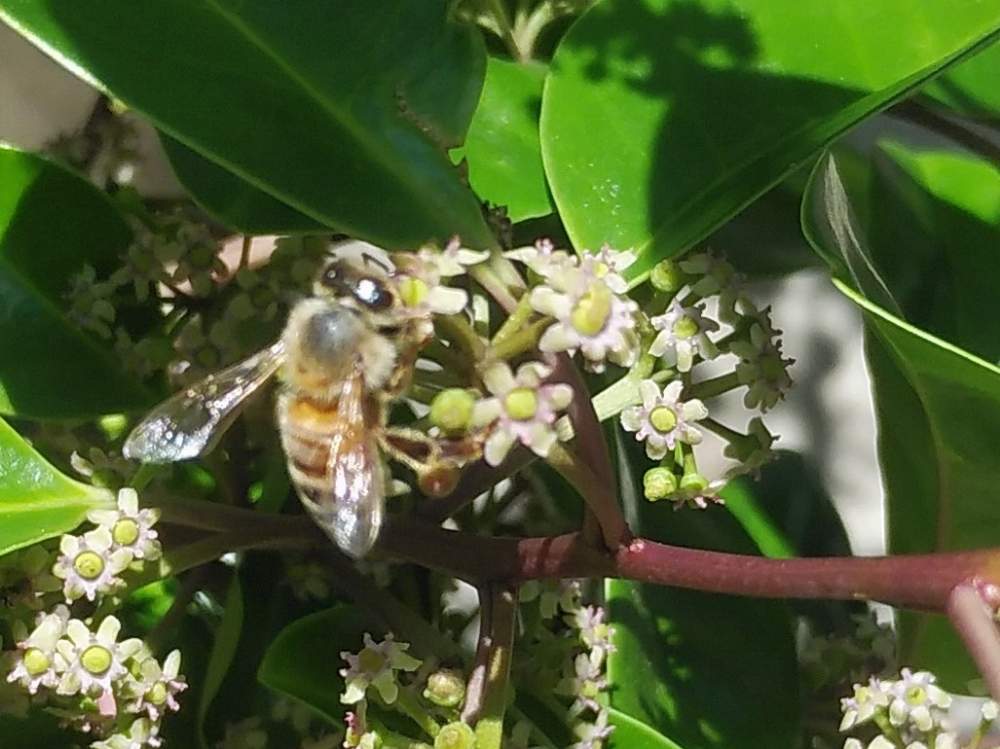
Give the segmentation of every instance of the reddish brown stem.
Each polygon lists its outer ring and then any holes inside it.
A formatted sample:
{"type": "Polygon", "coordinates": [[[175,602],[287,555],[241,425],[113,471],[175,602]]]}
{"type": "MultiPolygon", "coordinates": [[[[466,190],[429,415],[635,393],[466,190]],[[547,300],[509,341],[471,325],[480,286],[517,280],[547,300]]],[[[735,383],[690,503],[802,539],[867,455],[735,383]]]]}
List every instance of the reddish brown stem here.
{"type": "Polygon", "coordinates": [[[613,577],[699,590],[765,598],[819,598],[849,600],[876,600],[902,607],[944,612],[952,590],[960,583],[977,576],[990,581],[1000,580],[1000,549],[935,554],[861,558],[854,557],[774,559],[682,548],[636,538],[612,554],[589,545],[577,533],[548,538],[512,538],[480,537],[407,521],[392,522],[383,532],[380,547],[386,554],[443,571],[473,582],[596,577],[613,577]]]}
{"type": "Polygon", "coordinates": [[[955,629],[961,637],[984,679],[994,700],[1000,700],[1000,635],[990,606],[984,601],[973,582],[964,582],[954,587],[947,600],[947,611],[955,629]]]}

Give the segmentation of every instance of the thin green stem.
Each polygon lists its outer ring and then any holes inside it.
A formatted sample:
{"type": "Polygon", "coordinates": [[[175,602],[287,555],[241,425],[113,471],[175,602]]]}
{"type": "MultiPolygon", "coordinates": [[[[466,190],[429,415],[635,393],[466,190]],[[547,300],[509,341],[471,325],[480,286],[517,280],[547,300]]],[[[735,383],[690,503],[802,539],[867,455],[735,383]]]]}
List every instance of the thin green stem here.
{"type": "Polygon", "coordinates": [[[688,398],[695,398],[703,400],[717,396],[742,386],[735,371],[721,376],[693,384],[686,394],[688,398]]]}
{"type": "Polygon", "coordinates": [[[406,715],[428,735],[433,739],[440,733],[441,726],[430,714],[426,707],[419,702],[416,692],[411,688],[401,688],[398,694],[396,704],[401,711],[406,715]]]}
{"type": "Polygon", "coordinates": [[[440,316],[436,318],[436,327],[445,338],[450,341],[466,361],[478,361],[483,358],[485,347],[484,343],[467,318],[461,314],[440,316]]]}
{"type": "Polygon", "coordinates": [[[491,346],[495,347],[501,343],[507,338],[519,331],[528,321],[534,313],[534,311],[530,303],[530,295],[526,294],[521,297],[516,307],[509,315],[495,334],[491,342],[491,346]]]}
{"type": "Polygon", "coordinates": [[[488,352],[488,359],[501,361],[511,359],[537,347],[538,342],[547,327],[552,323],[552,319],[547,317],[536,321],[525,327],[522,327],[499,342],[492,344],[488,352]]]}
{"type": "Polygon", "coordinates": [[[729,442],[737,442],[747,436],[732,429],[710,417],[707,417],[699,423],[729,442]]]}
{"type": "Polygon", "coordinates": [[[490,262],[477,265],[471,268],[469,273],[494,299],[508,314],[512,314],[518,304],[518,297],[513,294],[510,287],[501,277],[493,266],[500,263],[502,256],[495,255],[490,262]]]}

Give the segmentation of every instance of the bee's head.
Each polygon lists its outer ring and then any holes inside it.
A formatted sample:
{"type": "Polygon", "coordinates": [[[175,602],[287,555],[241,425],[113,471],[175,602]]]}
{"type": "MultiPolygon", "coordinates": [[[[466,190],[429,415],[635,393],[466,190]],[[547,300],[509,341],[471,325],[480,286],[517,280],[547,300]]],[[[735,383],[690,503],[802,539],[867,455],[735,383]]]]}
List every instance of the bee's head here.
{"type": "Polygon", "coordinates": [[[390,284],[387,274],[367,272],[351,263],[340,259],[333,259],[322,268],[314,285],[315,296],[325,297],[332,296],[336,301],[365,312],[382,313],[391,311],[397,304],[396,295],[390,284]]]}

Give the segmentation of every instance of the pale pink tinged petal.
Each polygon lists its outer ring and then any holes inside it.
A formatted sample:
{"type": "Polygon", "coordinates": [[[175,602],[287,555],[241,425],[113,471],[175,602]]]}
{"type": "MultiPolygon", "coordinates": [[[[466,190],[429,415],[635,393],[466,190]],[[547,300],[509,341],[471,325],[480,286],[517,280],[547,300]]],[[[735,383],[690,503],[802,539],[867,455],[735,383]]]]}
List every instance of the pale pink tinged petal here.
{"type": "Polygon", "coordinates": [[[438,286],[431,291],[428,296],[426,302],[431,311],[438,314],[456,314],[464,309],[468,301],[468,295],[464,290],[443,286],[438,286]]]}
{"type": "Polygon", "coordinates": [[[681,372],[689,372],[693,363],[693,351],[691,345],[686,341],[679,341],[676,346],[677,364],[677,369],[681,372]]]}
{"type": "Polygon", "coordinates": [[[670,331],[664,330],[658,334],[650,346],[648,350],[651,355],[658,357],[662,356],[667,349],[671,341],[672,336],[670,331]]]}
{"type": "Polygon", "coordinates": [[[73,619],[68,622],[66,629],[66,634],[73,643],[79,647],[82,647],[90,642],[90,632],[86,625],[81,620],[73,619]]]}
{"type": "Polygon", "coordinates": [[[681,409],[682,418],[687,421],[695,421],[703,419],[709,415],[709,411],[700,399],[693,399],[684,403],[681,409]]]}
{"type": "Polygon", "coordinates": [[[657,405],[660,398],[660,390],[655,381],[646,379],[640,382],[639,387],[639,391],[642,399],[643,407],[647,410],[651,410],[657,405]]]}
{"type": "Polygon", "coordinates": [[[105,551],[113,546],[113,539],[109,529],[102,526],[88,532],[84,535],[84,539],[89,546],[96,551],[101,552],[105,551]]]}
{"type": "Polygon", "coordinates": [[[536,424],[531,427],[529,434],[529,441],[527,444],[535,454],[541,457],[546,457],[557,440],[555,431],[541,424],[536,424]]]}
{"type": "Polygon", "coordinates": [[[492,466],[497,466],[504,460],[514,444],[514,437],[508,432],[498,428],[486,441],[484,448],[484,458],[487,463],[492,466]]]}
{"type": "Polygon", "coordinates": [[[138,511],[138,496],[136,491],[131,488],[122,488],[118,494],[118,507],[126,514],[132,516],[136,515],[138,511]]]}
{"type": "Polygon", "coordinates": [[[115,616],[107,616],[102,621],[96,635],[97,639],[102,645],[109,646],[113,645],[117,639],[121,629],[121,623],[115,616]]]}
{"type": "Polygon", "coordinates": [[[563,383],[558,383],[546,388],[546,396],[554,410],[563,410],[569,405],[573,397],[573,387],[563,383]]]}
{"type": "Polygon", "coordinates": [[[571,326],[558,322],[549,326],[543,334],[538,345],[539,350],[550,353],[568,351],[576,348],[580,342],[580,336],[573,330],[571,326]]]}
{"type": "Polygon", "coordinates": [[[569,295],[558,292],[547,286],[541,286],[534,289],[531,294],[531,303],[533,308],[540,313],[548,315],[558,319],[567,319],[572,312],[573,302],[569,295]]]}
{"type": "Polygon", "coordinates": [[[609,273],[603,277],[603,280],[610,290],[617,294],[622,294],[626,293],[628,289],[628,284],[626,280],[616,273],[609,273]]]}
{"type": "Polygon", "coordinates": [[[551,368],[539,362],[532,361],[524,363],[519,367],[515,376],[515,380],[518,386],[525,387],[535,388],[539,386],[543,380],[551,374],[551,368]]]}
{"type": "Polygon", "coordinates": [[[117,704],[113,693],[110,689],[106,689],[96,701],[96,705],[101,716],[107,718],[112,718],[116,716],[118,711],[117,704]]]}
{"type": "Polygon", "coordinates": [[[620,421],[624,429],[630,432],[637,432],[641,427],[643,422],[644,408],[637,406],[633,406],[623,410],[620,417],[620,421]]]}
{"type": "Polygon", "coordinates": [[[454,255],[454,259],[463,266],[475,265],[486,261],[489,257],[489,251],[477,251],[467,248],[458,248],[454,255]]]}
{"type": "Polygon", "coordinates": [[[79,551],[80,545],[80,541],[76,536],[68,535],[64,535],[60,541],[60,551],[65,555],[69,557],[75,557],[79,551]]]}
{"type": "Polygon", "coordinates": [[[667,404],[676,404],[683,389],[683,383],[679,380],[675,380],[670,383],[664,388],[662,401],[667,404]]]}
{"type": "Polygon", "coordinates": [[[674,315],[669,312],[658,316],[655,316],[650,319],[650,323],[656,330],[665,332],[669,334],[674,315]]]}
{"type": "Polygon", "coordinates": [[[470,424],[475,428],[482,427],[495,421],[501,415],[502,411],[501,405],[498,398],[491,398],[478,401],[474,404],[470,420],[470,424]]]}
{"type": "Polygon", "coordinates": [[[483,374],[483,379],[484,383],[490,392],[495,395],[504,395],[516,386],[514,376],[509,366],[504,363],[497,363],[486,370],[483,374]]]}

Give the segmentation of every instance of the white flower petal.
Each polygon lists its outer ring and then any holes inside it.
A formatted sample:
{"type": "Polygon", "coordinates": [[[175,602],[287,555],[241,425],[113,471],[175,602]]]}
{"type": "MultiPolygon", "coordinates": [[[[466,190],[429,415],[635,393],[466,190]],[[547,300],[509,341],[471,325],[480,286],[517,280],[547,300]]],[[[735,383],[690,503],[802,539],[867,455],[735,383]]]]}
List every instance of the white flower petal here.
{"type": "Polygon", "coordinates": [[[474,428],[480,428],[495,421],[502,414],[502,408],[499,399],[494,397],[477,401],[474,405],[470,419],[470,425],[474,428]]]}
{"type": "Polygon", "coordinates": [[[639,390],[642,400],[643,406],[647,411],[653,409],[657,404],[660,398],[661,393],[659,388],[655,381],[646,379],[639,383],[639,390]]]}
{"type": "Polygon", "coordinates": [[[697,421],[707,418],[709,414],[708,410],[701,400],[697,399],[692,399],[683,403],[681,410],[682,418],[687,421],[697,421]]]}
{"type": "Polygon", "coordinates": [[[547,286],[539,286],[532,290],[530,298],[530,305],[538,312],[559,319],[564,319],[570,315],[572,308],[572,300],[568,295],[560,293],[547,286]]]}
{"type": "Polygon", "coordinates": [[[535,424],[531,429],[529,433],[529,438],[526,444],[537,455],[541,457],[546,457],[557,440],[555,432],[551,429],[542,424],[535,424]]]}
{"type": "Polygon", "coordinates": [[[486,463],[494,467],[502,463],[510,451],[514,443],[514,436],[505,430],[498,429],[487,439],[484,448],[484,458],[486,463]]]}
{"type": "Polygon", "coordinates": [[[438,286],[429,292],[426,303],[431,311],[438,314],[456,314],[463,310],[468,302],[468,295],[464,290],[443,286],[438,286]]]}
{"type": "Polygon", "coordinates": [[[503,395],[513,389],[516,385],[515,379],[510,367],[506,363],[500,362],[489,367],[482,375],[484,383],[489,391],[495,395],[503,395]]]}
{"type": "Polygon", "coordinates": [[[546,395],[554,410],[563,410],[569,405],[573,397],[573,388],[567,384],[561,383],[557,383],[546,388],[546,395]]]}
{"type": "Polygon", "coordinates": [[[683,389],[683,383],[679,380],[675,380],[668,384],[663,391],[662,401],[666,404],[676,404],[683,389]]]}
{"type": "Polygon", "coordinates": [[[542,335],[538,345],[539,350],[548,353],[556,353],[574,349],[580,344],[580,337],[571,326],[560,322],[556,322],[549,326],[542,335]]]}
{"type": "Polygon", "coordinates": [[[118,506],[121,511],[127,515],[132,516],[138,514],[138,495],[134,488],[121,488],[118,494],[118,506]]]}
{"type": "Polygon", "coordinates": [[[621,412],[620,419],[622,426],[626,431],[635,432],[639,430],[643,423],[644,409],[639,406],[633,406],[625,409],[621,412]]]}

